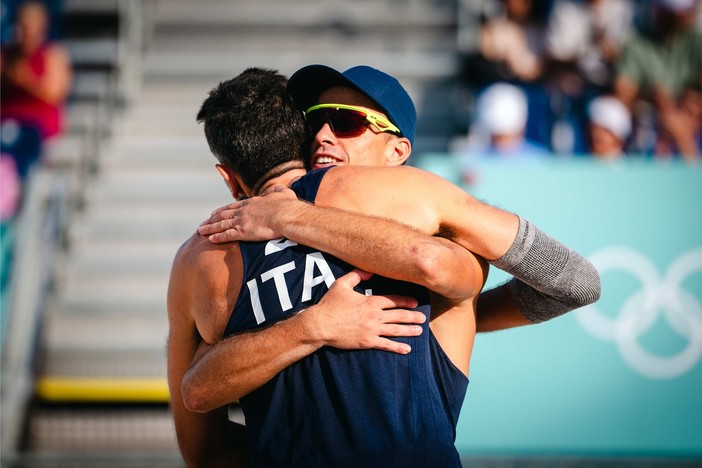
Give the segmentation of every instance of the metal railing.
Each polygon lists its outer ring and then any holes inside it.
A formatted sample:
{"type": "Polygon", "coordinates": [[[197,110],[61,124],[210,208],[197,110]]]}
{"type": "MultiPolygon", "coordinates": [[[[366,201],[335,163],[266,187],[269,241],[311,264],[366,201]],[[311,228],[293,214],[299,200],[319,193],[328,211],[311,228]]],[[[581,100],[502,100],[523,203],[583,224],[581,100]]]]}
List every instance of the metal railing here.
{"type": "Polygon", "coordinates": [[[39,166],[32,170],[26,180],[22,207],[17,220],[11,275],[6,294],[7,314],[5,336],[2,348],[2,379],[0,383],[0,410],[2,417],[1,451],[3,459],[14,457],[16,453],[24,423],[25,411],[33,393],[34,377],[34,360],[37,340],[46,304],[51,295],[57,258],[62,248],[68,215],[67,210],[70,193],[67,175],[39,166]]]}

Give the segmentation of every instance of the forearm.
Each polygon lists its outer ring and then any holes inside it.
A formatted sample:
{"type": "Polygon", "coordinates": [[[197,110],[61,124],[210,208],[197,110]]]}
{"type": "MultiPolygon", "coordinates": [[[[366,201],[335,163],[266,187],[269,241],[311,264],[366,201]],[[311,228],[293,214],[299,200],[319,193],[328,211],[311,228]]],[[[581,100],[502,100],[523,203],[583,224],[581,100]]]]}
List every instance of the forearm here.
{"type": "Polygon", "coordinates": [[[247,440],[240,434],[234,434],[229,431],[228,411],[226,406],[206,414],[196,414],[201,420],[180,421],[180,426],[177,430],[179,447],[187,468],[230,468],[246,466],[246,454],[248,450],[247,440]]]}
{"type": "Polygon", "coordinates": [[[443,216],[444,221],[442,225],[455,234],[456,241],[465,248],[486,260],[491,261],[502,257],[511,246],[517,234],[519,226],[519,216],[492,206],[476,199],[468,194],[462,194],[463,199],[449,205],[452,211],[443,216]]]}
{"type": "Polygon", "coordinates": [[[471,261],[470,254],[447,240],[432,236],[415,228],[387,218],[369,216],[354,212],[296,201],[287,210],[282,210],[280,218],[276,221],[276,229],[285,237],[301,244],[307,245],[333,255],[361,269],[395,279],[422,285],[439,294],[450,297],[461,297],[472,294],[475,283],[472,279],[473,272],[468,266],[471,261]],[[467,278],[466,271],[472,275],[467,278]]]}
{"type": "Polygon", "coordinates": [[[506,283],[485,291],[480,294],[477,304],[476,323],[476,330],[478,333],[502,330],[532,324],[520,311],[514,301],[509,283],[506,283]]]}
{"type": "Polygon", "coordinates": [[[170,396],[170,407],[174,423],[179,449],[188,467],[211,467],[240,466],[232,463],[238,459],[242,459],[246,446],[243,439],[227,431],[228,417],[226,408],[218,408],[203,414],[191,412],[185,407],[180,390],[183,376],[195,352],[197,342],[190,326],[183,322],[176,323],[178,319],[170,315],[172,326],[169,332],[168,346],[167,373],[170,396]]]}
{"type": "Polygon", "coordinates": [[[402,336],[416,336],[422,333],[421,323],[426,319],[422,312],[406,310],[417,306],[417,300],[402,296],[367,296],[353,290],[360,282],[369,278],[370,274],[357,270],[353,271],[337,279],[328,291],[317,304],[285,320],[267,328],[226,338],[208,350],[191,364],[182,381],[183,399],[188,410],[202,412],[224,405],[238,399],[263,385],[284,369],[325,345],[342,349],[374,349],[403,354],[410,352],[408,344],[391,339],[402,336]]]}
{"type": "Polygon", "coordinates": [[[261,386],[287,367],[317,350],[324,344],[312,336],[305,323],[304,312],[263,330],[231,336],[217,343],[213,347],[191,366],[184,376],[181,389],[186,407],[191,411],[206,412],[235,401],[261,386]]]}

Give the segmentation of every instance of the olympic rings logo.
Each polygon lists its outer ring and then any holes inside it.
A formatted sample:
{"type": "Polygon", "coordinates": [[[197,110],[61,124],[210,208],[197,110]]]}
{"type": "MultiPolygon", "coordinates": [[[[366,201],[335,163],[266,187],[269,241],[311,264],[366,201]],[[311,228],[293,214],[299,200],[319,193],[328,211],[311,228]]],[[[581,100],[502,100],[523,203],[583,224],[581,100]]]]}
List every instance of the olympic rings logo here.
{"type": "Polygon", "coordinates": [[[647,377],[657,379],[672,379],[684,374],[696,365],[702,356],[702,306],[697,297],[680,287],[686,277],[702,269],[702,248],[694,249],[678,257],[671,265],[664,276],[660,276],[656,267],[646,256],[631,248],[614,246],[600,250],[589,259],[601,274],[609,270],[622,270],[630,273],[640,281],[642,289],[634,293],[623,303],[616,318],[611,318],[601,313],[596,303],[576,312],[575,316],[584,329],[597,338],[615,343],[622,358],[634,370],[647,377]],[[639,342],[639,338],[653,327],[661,313],[674,331],[687,340],[687,346],[678,353],[670,356],[659,356],[648,351],[639,342]]]}

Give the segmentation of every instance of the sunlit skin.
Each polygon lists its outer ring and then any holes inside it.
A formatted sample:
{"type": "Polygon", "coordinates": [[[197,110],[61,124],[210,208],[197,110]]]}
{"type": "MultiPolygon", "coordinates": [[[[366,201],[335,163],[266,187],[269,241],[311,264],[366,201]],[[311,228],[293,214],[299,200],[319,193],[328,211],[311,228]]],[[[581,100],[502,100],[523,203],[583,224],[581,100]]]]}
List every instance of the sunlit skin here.
{"type": "MultiPolygon", "coordinates": [[[[311,144],[311,161],[312,169],[334,165],[377,166],[388,166],[401,165],[408,158],[411,149],[409,141],[405,138],[400,138],[388,133],[380,133],[376,127],[371,125],[361,136],[350,138],[337,138],[333,133],[329,125],[325,124],[315,136],[311,144]]],[[[387,117],[379,107],[365,95],[353,89],[345,87],[335,87],[327,90],[319,96],[318,102],[354,105],[378,112],[387,117]]]]}

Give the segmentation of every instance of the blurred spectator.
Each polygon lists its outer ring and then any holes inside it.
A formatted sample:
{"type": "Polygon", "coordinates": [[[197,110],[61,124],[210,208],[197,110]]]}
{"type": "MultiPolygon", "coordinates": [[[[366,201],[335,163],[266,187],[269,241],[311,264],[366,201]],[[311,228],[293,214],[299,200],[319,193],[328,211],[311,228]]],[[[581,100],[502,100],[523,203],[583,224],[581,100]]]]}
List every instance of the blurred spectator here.
{"type": "MultiPolygon", "coordinates": [[[[17,16],[17,10],[28,0],[0,0],[0,38],[0,42],[4,45],[12,41],[15,35],[15,20],[17,16]]],[[[34,0],[37,1],[42,1],[49,15],[49,38],[54,39],[62,37],[63,22],[61,20],[63,17],[65,0],[34,0]]]]}
{"type": "Polygon", "coordinates": [[[494,156],[524,160],[540,159],[546,156],[551,156],[551,152],[545,147],[528,139],[526,135],[526,129],[528,117],[528,106],[527,95],[519,87],[506,83],[495,83],[487,88],[478,96],[473,118],[474,122],[467,138],[462,138],[454,142],[450,151],[458,153],[464,153],[477,156],[494,156]]]}
{"type": "Polygon", "coordinates": [[[654,0],[654,9],[649,22],[641,27],[638,32],[624,45],[617,67],[618,74],[615,83],[615,93],[631,109],[651,109],[646,115],[636,112],[634,117],[638,127],[646,131],[646,120],[653,120],[656,131],[656,140],[653,148],[637,148],[641,151],[651,152],[658,156],[680,155],[688,159],[699,159],[699,144],[692,145],[695,133],[699,131],[699,119],[695,120],[694,111],[690,114],[690,104],[702,84],[702,31],[695,29],[695,22],[699,3],[695,0],[654,0]],[[635,105],[638,99],[652,103],[652,107],[635,105]]]}
{"type": "Polygon", "coordinates": [[[594,157],[605,160],[619,159],[626,156],[626,150],[632,127],[631,122],[631,114],[626,106],[614,96],[601,96],[592,100],[588,107],[588,131],[590,152],[594,157]]]}
{"type": "Polygon", "coordinates": [[[687,161],[698,161],[702,155],[702,93],[699,87],[688,87],[683,90],[677,106],[668,106],[660,109],[659,116],[662,132],[661,136],[657,139],[655,154],[659,157],[668,157],[679,155],[687,161]]]}
{"type": "Polygon", "coordinates": [[[549,145],[556,154],[581,154],[589,150],[587,103],[594,97],[611,90],[614,73],[614,64],[624,41],[629,34],[633,23],[634,7],[631,0],[555,0],[548,18],[545,34],[544,85],[549,102],[549,112],[541,112],[540,119],[549,121],[550,128],[549,145]]]}
{"type": "MultiPolygon", "coordinates": [[[[36,129],[40,142],[59,134],[62,128],[62,107],[71,87],[71,67],[67,52],[61,45],[48,41],[48,17],[46,8],[40,1],[27,1],[18,6],[15,24],[15,37],[2,49],[1,62],[1,82],[0,111],[4,122],[11,120],[17,122],[22,129],[36,129]]],[[[12,150],[22,173],[27,172],[23,169],[32,164],[38,155],[12,150]]],[[[4,137],[2,143],[8,143],[4,137]]]]}
{"type": "MultiPolygon", "coordinates": [[[[542,73],[544,49],[544,13],[535,7],[533,0],[501,0],[488,3],[494,6],[494,11],[484,11],[480,33],[480,44],[477,56],[469,58],[466,70],[468,81],[480,84],[501,80],[512,80],[529,82],[539,79],[542,73]]],[[[545,2],[538,2],[539,6],[545,2]]]]}
{"type": "MultiPolygon", "coordinates": [[[[1,183],[0,196],[2,197],[0,234],[1,238],[0,297],[5,298],[4,290],[9,283],[13,257],[14,237],[14,218],[20,207],[23,188],[23,180],[41,156],[43,141],[59,134],[62,127],[62,106],[70,91],[72,75],[68,54],[63,47],[48,40],[49,17],[45,5],[37,1],[25,1],[17,7],[13,35],[3,48],[0,57],[0,111],[1,125],[0,140],[2,151],[1,183]]],[[[3,3],[3,14],[8,11],[3,3]]]]}
{"type": "Polygon", "coordinates": [[[571,88],[576,87],[593,86],[605,90],[611,87],[614,75],[614,67],[625,39],[630,35],[632,29],[635,9],[632,0],[556,0],[548,19],[545,41],[550,63],[550,69],[562,75],[562,79],[567,81],[561,86],[571,88]]]}

